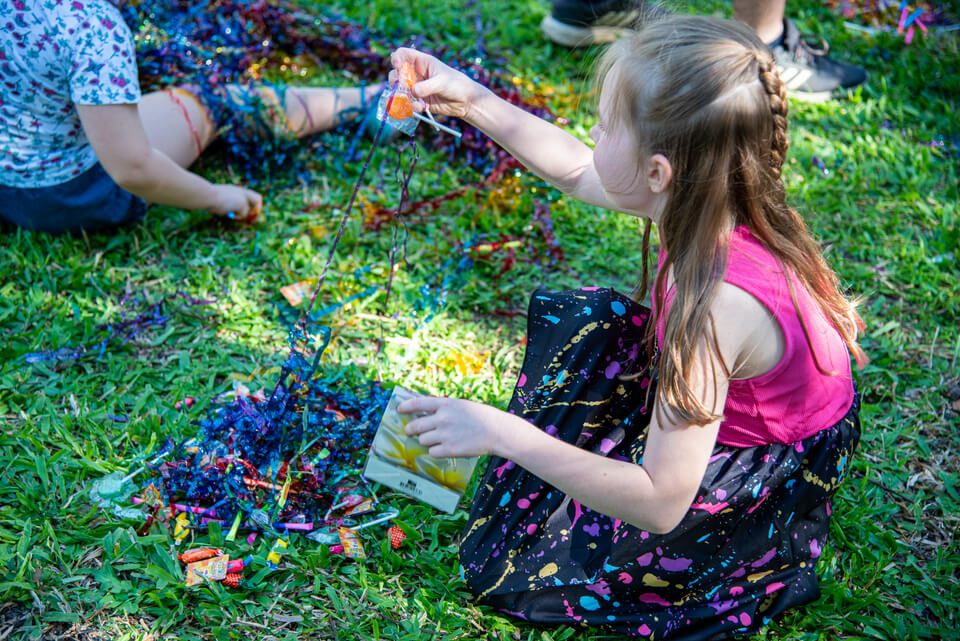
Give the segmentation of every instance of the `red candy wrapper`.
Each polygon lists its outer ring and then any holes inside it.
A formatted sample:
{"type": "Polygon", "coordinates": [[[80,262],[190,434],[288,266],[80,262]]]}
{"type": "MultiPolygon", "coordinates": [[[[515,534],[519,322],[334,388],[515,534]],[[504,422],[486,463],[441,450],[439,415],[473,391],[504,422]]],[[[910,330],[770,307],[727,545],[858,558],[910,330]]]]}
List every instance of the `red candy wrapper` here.
{"type": "Polygon", "coordinates": [[[242,575],[237,573],[229,573],[223,578],[222,583],[228,587],[233,588],[238,588],[242,581],[242,575]]]}
{"type": "Polygon", "coordinates": [[[391,526],[388,531],[388,535],[391,546],[394,550],[399,549],[406,537],[406,535],[400,527],[396,526],[391,526]]]}

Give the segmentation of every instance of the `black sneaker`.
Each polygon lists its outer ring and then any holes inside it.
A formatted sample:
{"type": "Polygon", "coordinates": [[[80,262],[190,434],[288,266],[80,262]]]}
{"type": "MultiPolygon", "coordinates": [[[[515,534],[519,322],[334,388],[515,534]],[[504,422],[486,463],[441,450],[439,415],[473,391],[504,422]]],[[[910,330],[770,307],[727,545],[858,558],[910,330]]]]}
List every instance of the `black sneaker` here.
{"type": "Polygon", "coordinates": [[[783,35],[781,43],[771,47],[781,79],[791,96],[798,99],[817,102],[829,99],[832,92],[838,89],[850,89],[864,83],[867,78],[867,71],[854,65],[836,61],[828,57],[829,45],[821,39],[819,48],[813,46],[806,41],[791,20],[785,18],[783,35]]]}
{"type": "Polygon", "coordinates": [[[581,47],[599,43],[609,43],[629,32],[631,27],[641,18],[641,14],[647,10],[641,0],[553,0],[551,14],[545,17],[541,23],[541,28],[546,37],[553,42],[569,47],[581,47]]]}

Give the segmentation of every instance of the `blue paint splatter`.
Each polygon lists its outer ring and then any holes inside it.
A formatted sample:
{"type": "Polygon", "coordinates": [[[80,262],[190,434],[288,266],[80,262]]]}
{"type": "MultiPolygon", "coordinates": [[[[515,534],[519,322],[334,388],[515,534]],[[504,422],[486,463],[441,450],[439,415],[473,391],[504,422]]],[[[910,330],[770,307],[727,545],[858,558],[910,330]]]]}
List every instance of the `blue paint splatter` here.
{"type": "Polygon", "coordinates": [[[542,317],[548,321],[554,324],[558,324],[560,320],[558,317],[551,315],[546,315],[542,317]]]}
{"type": "Polygon", "coordinates": [[[618,301],[612,301],[611,304],[611,308],[613,312],[620,316],[621,316],[627,311],[624,305],[618,301]]]}
{"type": "Polygon", "coordinates": [[[600,605],[596,598],[589,596],[582,596],[580,599],[580,606],[587,610],[593,611],[599,609],[600,605]]]}
{"type": "Polygon", "coordinates": [[[611,565],[605,561],[604,564],[604,570],[607,572],[613,572],[619,569],[621,567],[619,566],[615,566],[611,565]]]}
{"type": "Polygon", "coordinates": [[[505,506],[510,502],[511,498],[511,494],[512,493],[508,492],[501,497],[500,503],[500,507],[504,507],[505,506]]]}

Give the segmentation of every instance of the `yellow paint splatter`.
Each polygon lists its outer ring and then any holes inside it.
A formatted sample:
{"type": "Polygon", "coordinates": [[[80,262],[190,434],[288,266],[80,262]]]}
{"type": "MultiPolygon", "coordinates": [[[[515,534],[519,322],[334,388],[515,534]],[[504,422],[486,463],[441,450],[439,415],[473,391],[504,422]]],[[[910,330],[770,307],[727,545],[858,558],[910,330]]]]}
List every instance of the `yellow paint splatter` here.
{"type": "Polygon", "coordinates": [[[648,586],[657,587],[665,587],[669,585],[670,582],[662,580],[651,573],[645,573],[642,579],[643,584],[648,586]]]}
{"type": "Polygon", "coordinates": [[[540,578],[545,578],[553,575],[558,571],[558,567],[556,563],[551,562],[541,568],[538,574],[540,578]]]}
{"type": "Polygon", "coordinates": [[[824,481],[819,477],[815,475],[808,470],[804,470],[803,473],[804,480],[805,480],[809,483],[816,485],[828,491],[832,490],[831,484],[824,481]]]}
{"type": "Polygon", "coordinates": [[[747,580],[750,582],[755,582],[770,574],[772,574],[773,570],[769,570],[767,571],[761,572],[748,575],[747,580]]]}
{"type": "Polygon", "coordinates": [[[463,537],[465,539],[469,538],[473,532],[473,531],[484,524],[488,521],[490,517],[483,517],[478,519],[474,522],[469,530],[463,537]]]}
{"type": "Polygon", "coordinates": [[[485,596],[497,588],[503,583],[504,579],[514,571],[513,565],[511,561],[507,561],[507,566],[504,571],[500,578],[489,588],[480,595],[481,598],[485,596]]]}

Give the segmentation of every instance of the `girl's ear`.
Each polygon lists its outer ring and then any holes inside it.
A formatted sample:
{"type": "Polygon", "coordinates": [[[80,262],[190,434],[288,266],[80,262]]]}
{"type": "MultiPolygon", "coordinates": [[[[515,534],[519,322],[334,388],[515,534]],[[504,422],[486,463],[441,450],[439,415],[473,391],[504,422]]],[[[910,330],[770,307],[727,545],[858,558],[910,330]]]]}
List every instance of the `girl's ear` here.
{"type": "Polygon", "coordinates": [[[672,164],[663,154],[656,154],[648,159],[648,183],[652,192],[658,194],[665,193],[672,180],[673,174],[672,164]]]}

